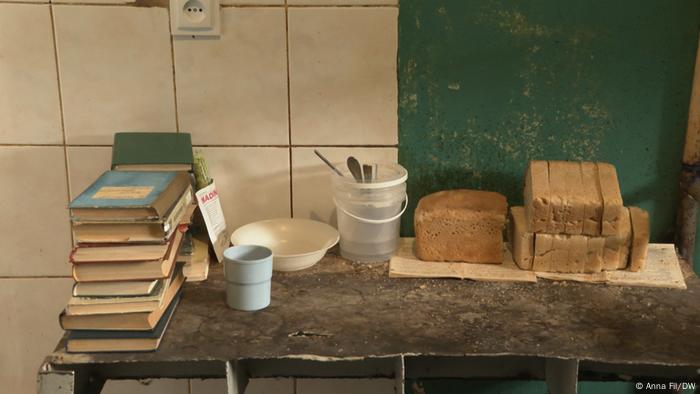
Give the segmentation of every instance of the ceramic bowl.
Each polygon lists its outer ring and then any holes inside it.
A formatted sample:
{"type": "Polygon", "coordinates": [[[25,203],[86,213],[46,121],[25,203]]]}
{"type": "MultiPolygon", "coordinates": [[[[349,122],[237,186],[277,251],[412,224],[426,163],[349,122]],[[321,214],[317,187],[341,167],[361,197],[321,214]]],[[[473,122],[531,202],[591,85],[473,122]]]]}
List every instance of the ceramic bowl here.
{"type": "Polygon", "coordinates": [[[336,229],[324,223],[308,219],[290,218],[282,219],[273,219],[250,223],[239,228],[231,235],[231,241],[233,245],[244,245],[248,244],[264,246],[273,251],[273,269],[277,271],[294,271],[308,268],[316,264],[325,255],[326,251],[337,243],[340,235],[336,229]]]}

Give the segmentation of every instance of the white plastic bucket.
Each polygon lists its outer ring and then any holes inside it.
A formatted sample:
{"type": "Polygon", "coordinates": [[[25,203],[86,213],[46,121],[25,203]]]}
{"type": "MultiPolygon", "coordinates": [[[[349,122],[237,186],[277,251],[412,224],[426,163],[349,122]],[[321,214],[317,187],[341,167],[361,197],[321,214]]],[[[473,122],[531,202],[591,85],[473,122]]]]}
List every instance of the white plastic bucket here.
{"type": "Polygon", "coordinates": [[[376,167],[376,172],[374,181],[370,183],[357,183],[345,166],[339,165],[344,176],[332,174],[332,187],[337,213],[338,228],[340,235],[340,252],[343,257],[353,261],[362,262],[374,262],[385,261],[391,258],[396,249],[399,235],[400,219],[408,204],[408,198],[406,191],[407,170],[397,163],[378,163],[376,167]]]}

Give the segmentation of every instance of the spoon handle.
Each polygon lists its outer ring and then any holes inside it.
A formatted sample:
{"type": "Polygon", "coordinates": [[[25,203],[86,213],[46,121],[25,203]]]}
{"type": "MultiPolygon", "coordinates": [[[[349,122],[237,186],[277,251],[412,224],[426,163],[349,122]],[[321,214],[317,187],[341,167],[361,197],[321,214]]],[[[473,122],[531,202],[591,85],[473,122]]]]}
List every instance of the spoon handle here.
{"type": "Polygon", "coordinates": [[[319,158],[337,174],[342,177],[344,176],[338,169],[317,150],[315,148],[314,152],[319,158]]]}

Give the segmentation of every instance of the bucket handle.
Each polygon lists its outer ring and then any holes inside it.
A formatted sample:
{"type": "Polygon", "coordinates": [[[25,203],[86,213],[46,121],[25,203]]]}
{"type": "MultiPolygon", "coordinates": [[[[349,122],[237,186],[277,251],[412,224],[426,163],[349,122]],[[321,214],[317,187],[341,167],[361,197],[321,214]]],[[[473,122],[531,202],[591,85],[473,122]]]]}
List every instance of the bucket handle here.
{"type": "Polygon", "coordinates": [[[406,192],[402,210],[396,215],[390,218],[386,219],[368,219],[357,216],[351,213],[344,209],[341,205],[337,203],[337,201],[334,197],[333,200],[337,208],[343,212],[347,215],[361,222],[371,224],[382,224],[390,222],[400,218],[407,208],[408,206],[408,196],[406,192]]]}

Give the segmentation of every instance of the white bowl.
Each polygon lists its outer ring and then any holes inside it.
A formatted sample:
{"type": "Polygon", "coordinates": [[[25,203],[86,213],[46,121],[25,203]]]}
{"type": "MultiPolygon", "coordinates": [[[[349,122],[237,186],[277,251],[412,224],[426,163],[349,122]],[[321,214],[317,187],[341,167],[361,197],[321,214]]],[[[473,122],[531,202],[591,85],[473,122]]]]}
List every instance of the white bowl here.
{"type": "Polygon", "coordinates": [[[336,229],[324,223],[308,219],[288,218],[273,219],[250,223],[238,228],[231,236],[231,244],[236,245],[256,245],[265,246],[273,251],[273,269],[277,271],[294,271],[304,269],[313,266],[325,255],[326,251],[337,243],[340,235],[336,229]]]}

